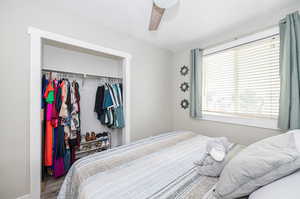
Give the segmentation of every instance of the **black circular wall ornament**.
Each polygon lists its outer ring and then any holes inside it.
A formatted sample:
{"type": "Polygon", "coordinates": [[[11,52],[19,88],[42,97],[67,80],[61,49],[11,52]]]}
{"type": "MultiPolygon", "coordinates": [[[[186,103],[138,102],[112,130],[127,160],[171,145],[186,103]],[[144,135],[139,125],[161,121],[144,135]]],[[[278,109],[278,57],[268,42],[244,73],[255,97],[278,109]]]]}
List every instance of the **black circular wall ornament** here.
{"type": "Polygon", "coordinates": [[[185,82],[181,84],[180,87],[181,91],[185,92],[188,91],[189,87],[189,84],[186,82],[185,82]]]}
{"type": "Polygon", "coordinates": [[[185,99],[181,101],[181,108],[186,109],[189,107],[189,103],[187,99],[185,99]]]}
{"type": "Polygon", "coordinates": [[[183,76],[187,75],[189,71],[189,68],[188,67],[184,65],[185,66],[182,66],[180,70],[180,74],[183,76]]]}

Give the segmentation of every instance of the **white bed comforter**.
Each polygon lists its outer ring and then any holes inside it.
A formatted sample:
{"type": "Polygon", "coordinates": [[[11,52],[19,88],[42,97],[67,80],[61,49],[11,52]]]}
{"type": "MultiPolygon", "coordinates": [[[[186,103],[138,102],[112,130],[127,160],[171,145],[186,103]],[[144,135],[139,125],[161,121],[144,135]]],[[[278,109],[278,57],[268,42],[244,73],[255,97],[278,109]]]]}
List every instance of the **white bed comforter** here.
{"type": "Polygon", "coordinates": [[[216,183],[217,179],[200,176],[195,168],[194,161],[199,159],[204,155],[206,143],[209,138],[189,132],[174,132],[150,138],[103,153],[96,154],[78,161],[73,165],[66,178],[58,196],[59,199],[140,199],[161,198],[201,198],[205,192],[209,189],[216,183]]]}

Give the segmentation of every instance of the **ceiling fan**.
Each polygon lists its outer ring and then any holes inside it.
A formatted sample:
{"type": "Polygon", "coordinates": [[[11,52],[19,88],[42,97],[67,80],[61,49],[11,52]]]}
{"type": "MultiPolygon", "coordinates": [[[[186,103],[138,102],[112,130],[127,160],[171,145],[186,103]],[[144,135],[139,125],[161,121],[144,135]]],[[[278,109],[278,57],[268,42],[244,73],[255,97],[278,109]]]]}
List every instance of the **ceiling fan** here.
{"type": "Polygon", "coordinates": [[[166,9],[170,8],[174,6],[178,3],[179,0],[153,0],[153,5],[152,10],[151,17],[149,25],[149,31],[155,31],[157,30],[160,23],[163,15],[166,9]]]}

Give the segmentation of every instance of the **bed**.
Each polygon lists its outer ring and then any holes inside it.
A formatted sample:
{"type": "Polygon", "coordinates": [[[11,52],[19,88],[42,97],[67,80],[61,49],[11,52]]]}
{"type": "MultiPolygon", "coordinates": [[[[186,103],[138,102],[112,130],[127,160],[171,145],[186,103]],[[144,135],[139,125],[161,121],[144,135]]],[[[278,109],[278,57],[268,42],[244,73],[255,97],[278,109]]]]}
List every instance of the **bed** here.
{"type": "Polygon", "coordinates": [[[189,132],[176,131],[144,139],[136,142],[83,158],[73,164],[65,179],[58,196],[58,199],[121,199],[152,199],[156,198],[169,199],[200,199],[216,183],[218,179],[213,177],[199,176],[194,162],[199,159],[204,155],[207,140],[212,138],[189,132]]]}

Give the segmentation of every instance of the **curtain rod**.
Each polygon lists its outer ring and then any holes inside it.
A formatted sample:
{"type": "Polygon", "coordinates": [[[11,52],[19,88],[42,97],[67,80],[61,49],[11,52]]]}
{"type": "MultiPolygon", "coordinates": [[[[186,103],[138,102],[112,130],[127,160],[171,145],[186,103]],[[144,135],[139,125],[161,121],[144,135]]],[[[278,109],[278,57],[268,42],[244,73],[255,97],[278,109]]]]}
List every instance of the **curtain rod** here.
{"type": "MultiPolygon", "coordinates": [[[[270,29],[278,27],[278,24],[274,24],[274,25],[269,26],[259,30],[244,34],[233,38],[210,45],[207,46],[203,48],[200,48],[200,50],[204,50],[214,48],[218,46],[224,45],[224,44],[232,42],[243,38],[246,37],[253,35],[260,32],[266,31],[270,29]]],[[[279,34],[277,34],[272,35],[275,36],[279,34]]],[[[211,54],[210,52],[209,54],[211,54]]]]}
{"type": "Polygon", "coordinates": [[[83,78],[89,77],[102,78],[117,79],[121,80],[123,78],[119,77],[105,76],[91,74],[85,73],[73,72],[69,71],[57,70],[58,69],[45,68],[45,67],[41,69],[43,70],[41,71],[46,72],[53,72],[66,74],[77,75],[83,76],[83,78]]]}
{"type": "MultiPolygon", "coordinates": [[[[232,39],[226,40],[228,41],[223,41],[215,44],[209,45],[202,49],[203,50],[216,47],[230,42],[235,41],[244,37],[246,37],[254,34],[260,32],[266,31],[266,30],[274,28],[279,26],[280,23],[286,23],[286,18],[284,17],[281,19],[280,19],[278,24],[274,24],[259,30],[249,33],[241,35],[232,39]]],[[[299,13],[299,12],[298,8],[296,11],[292,12],[293,13],[299,13]]],[[[270,37],[274,36],[279,35],[278,33],[276,34],[270,36],[270,37]]],[[[208,53],[211,54],[213,53],[208,53]]]]}
{"type": "MultiPolygon", "coordinates": [[[[280,33],[276,33],[274,34],[260,38],[259,39],[251,40],[251,41],[240,44],[230,47],[215,51],[210,53],[204,54],[204,56],[206,56],[221,52],[227,50],[228,50],[239,47],[245,45],[249,44],[250,43],[258,41],[272,37],[278,36],[279,34],[280,33]]],[[[232,41],[228,41],[228,42],[222,44],[225,44],[230,42],[232,41]]],[[[236,38],[235,40],[231,40],[233,41],[237,40],[236,38]]],[[[217,44],[215,47],[218,46],[217,44]]],[[[220,45],[222,45],[221,43],[220,45]]]]}

